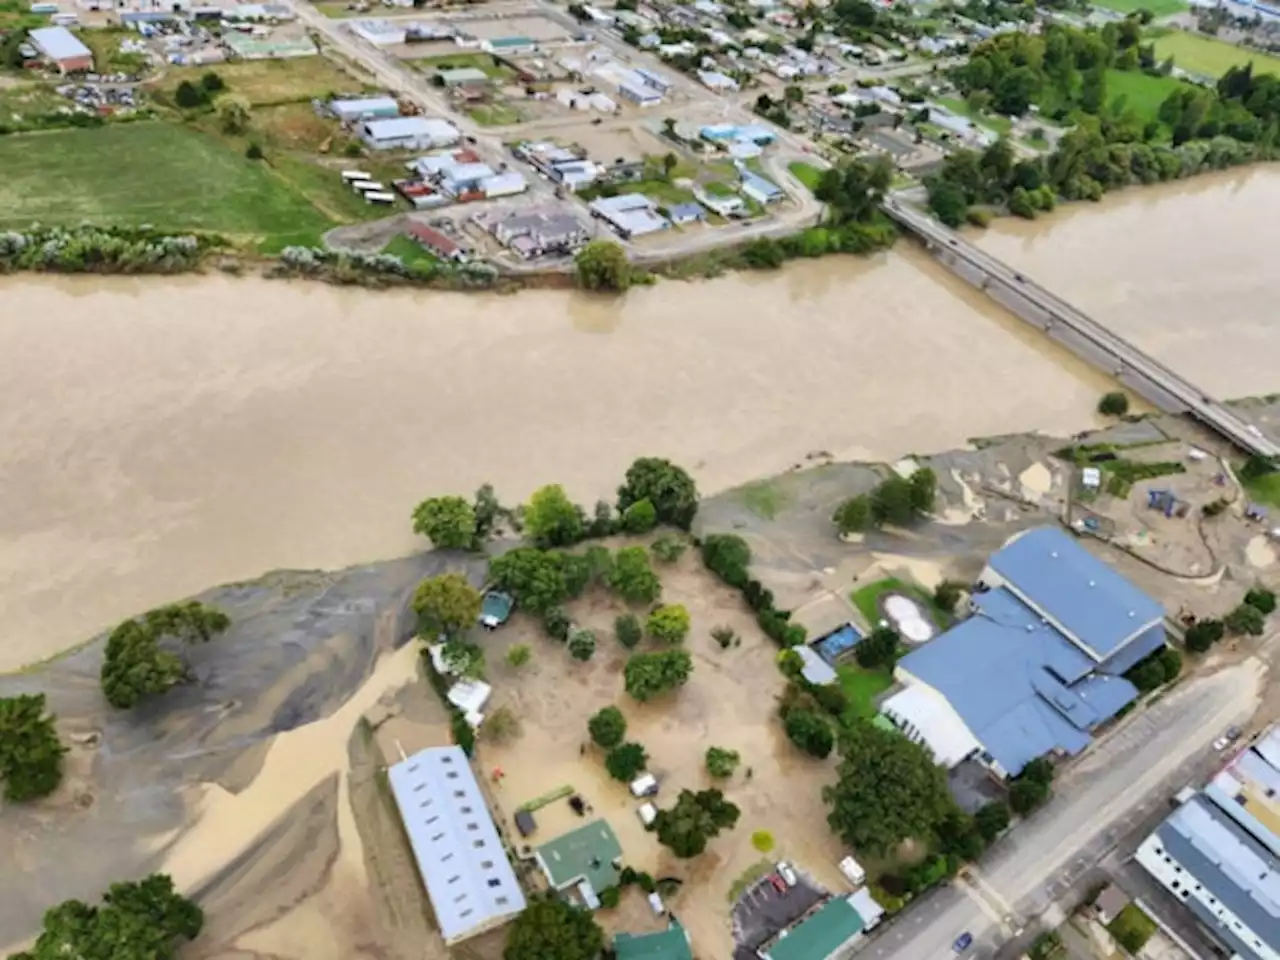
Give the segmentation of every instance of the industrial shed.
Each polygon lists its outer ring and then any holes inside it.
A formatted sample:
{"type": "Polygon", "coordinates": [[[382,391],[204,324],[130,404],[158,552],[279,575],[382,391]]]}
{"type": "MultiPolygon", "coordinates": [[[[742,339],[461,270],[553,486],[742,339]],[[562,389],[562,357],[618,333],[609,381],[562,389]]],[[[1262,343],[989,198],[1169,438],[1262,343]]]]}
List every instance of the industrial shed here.
{"type": "Polygon", "coordinates": [[[372,149],[428,149],[453,145],[459,141],[460,135],[456,127],[444,120],[412,116],[373,120],[363,123],[360,128],[362,137],[372,149]]]}
{"type": "Polygon", "coordinates": [[[55,65],[62,74],[92,70],[94,66],[93,54],[90,49],[65,27],[57,26],[29,31],[29,39],[43,58],[55,65]]]}

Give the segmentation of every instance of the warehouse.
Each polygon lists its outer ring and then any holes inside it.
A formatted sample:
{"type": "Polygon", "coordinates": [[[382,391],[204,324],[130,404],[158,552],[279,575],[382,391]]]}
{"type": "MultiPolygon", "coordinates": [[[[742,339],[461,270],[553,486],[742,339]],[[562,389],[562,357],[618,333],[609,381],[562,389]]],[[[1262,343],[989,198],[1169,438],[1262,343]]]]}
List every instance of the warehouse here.
{"type": "Polygon", "coordinates": [[[430,747],[388,768],[388,777],[421,878],[427,890],[438,927],[448,946],[509,922],[525,908],[526,902],[473,772],[461,747],[430,747]]]}
{"type": "Polygon", "coordinates": [[[397,118],[373,120],[361,125],[361,136],[371,148],[380,150],[393,149],[427,149],[452,145],[458,142],[460,135],[456,127],[444,120],[420,117],[401,117],[397,118]]]}
{"type": "Polygon", "coordinates": [[[364,120],[397,118],[400,114],[399,105],[395,99],[385,96],[343,100],[334,100],[329,103],[329,109],[338,120],[345,123],[364,120]]]}
{"type": "Polygon", "coordinates": [[[64,27],[57,26],[32,30],[29,34],[29,39],[43,58],[55,65],[61,74],[92,71],[94,64],[92,52],[77,37],[64,27]]]}

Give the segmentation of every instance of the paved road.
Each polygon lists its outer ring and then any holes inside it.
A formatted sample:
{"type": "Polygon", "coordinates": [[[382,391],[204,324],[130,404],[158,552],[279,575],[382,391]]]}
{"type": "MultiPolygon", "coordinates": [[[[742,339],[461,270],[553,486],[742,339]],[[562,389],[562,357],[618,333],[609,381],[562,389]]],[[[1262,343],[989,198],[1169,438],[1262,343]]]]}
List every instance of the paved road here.
{"type": "Polygon", "coordinates": [[[1014,928],[1024,928],[1100,864],[1119,842],[1168,803],[1168,797],[1195,776],[1212,753],[1211,741],[1231,724],[1243,724],[1258,706],[1262,669],[1260,661],[1253,660],[1192,681],[1130,718],[1078,763],[1063,772],[1053,800],[989,851],[978,872],[982,893],[957,885],[934,890],[879,933],[858,956],[875,960],[941,960],[952,955],[951,944],[966,930],[975,937],[969,957],[994,958],[1000,946],[1014,937],[1014,928]],[[1009,905],[1014,923],[1005,924],[992,907],[999,901],[1009,905]]]}

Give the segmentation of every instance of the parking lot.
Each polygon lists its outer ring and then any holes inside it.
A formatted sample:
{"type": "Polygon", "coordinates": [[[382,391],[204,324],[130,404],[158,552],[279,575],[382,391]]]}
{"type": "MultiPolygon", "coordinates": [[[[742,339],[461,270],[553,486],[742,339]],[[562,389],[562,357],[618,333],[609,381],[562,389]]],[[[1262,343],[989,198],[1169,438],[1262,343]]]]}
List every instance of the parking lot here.
{"type": "Polygon", "coordinates": [[[758,960],[757,949],[780,931],[792,925],[825,899],[829,895],[797,870],[795,886],[782,885],[780,890],[775,882],[777,872],[771,872],[748,887],[734,906],[732,912],[732,924],[735,943],[734,960],[758,960]]]}

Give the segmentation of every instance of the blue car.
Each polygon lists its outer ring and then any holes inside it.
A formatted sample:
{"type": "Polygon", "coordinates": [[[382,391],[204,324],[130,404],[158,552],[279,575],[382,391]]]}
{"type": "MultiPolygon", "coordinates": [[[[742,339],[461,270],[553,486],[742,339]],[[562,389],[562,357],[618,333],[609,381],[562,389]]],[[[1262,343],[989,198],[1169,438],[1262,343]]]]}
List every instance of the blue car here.
{"type": "Polygon", "coordinates": [[[953,949],[956,954],[960,954],[967,950],[973,943],[973,937],[969,932],[965,932],[954,942],[953,949]]]}

